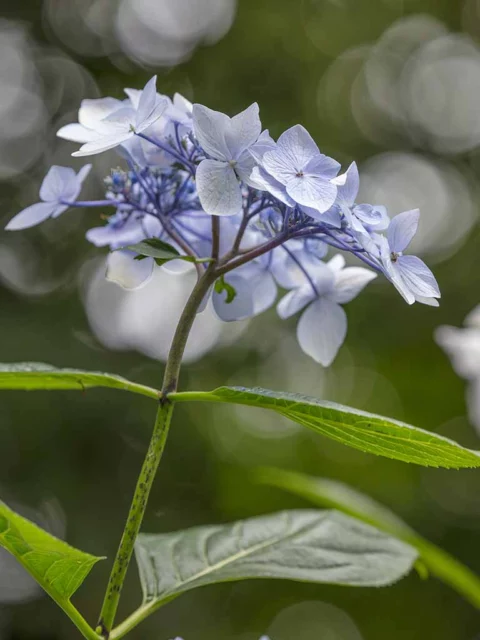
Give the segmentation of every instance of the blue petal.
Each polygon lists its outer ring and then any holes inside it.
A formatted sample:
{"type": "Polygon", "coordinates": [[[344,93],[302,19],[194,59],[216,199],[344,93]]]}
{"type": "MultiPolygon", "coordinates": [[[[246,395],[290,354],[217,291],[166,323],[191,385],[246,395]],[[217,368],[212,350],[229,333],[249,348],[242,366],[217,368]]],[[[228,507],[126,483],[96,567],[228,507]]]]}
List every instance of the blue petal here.
{"type": "Polygon", "coordinates": [[[258,315],[273,305],[277,294],[277,288],[271,273],[252,262],[246,267],[226,275],[225,279],[235,290],[237,294],[231,303],[225,303],[225,292],[219,293],[213,292],[212,298],[215,311],[220,318],[225,321],[237,321],[258,315]]]}
{"type": "Polygon", "coordinates": [[[355,162],[352,162],[346,172],[346,179],[344,185],[338,185],[338,194],[337,199],[338,203],[349,207],[353,206],[357,197],[359,189],[359,177],[358,168],[355,162]]]}
{"type": "Polygon", "coordinates": [[[297,327],[297,336],[300,346],[305,353],[321,364],[326,367],[332,363],[339,349],[345,340],[347,329],[347,319],[343,308],[334,302],[324,298],[320,298],[311,304],[301,317],[297,327]]]}
{"type": "Polygon", "coordinates": [[[327,212],[335,202],[337,194],[337,187],[327,180],[306,174],[300,177],[293,176],[286,185],[286,189],[289,196],[297,203],[315,209],[321,213],[327,212]]]}
{"type": "Polygon", "coordinates": [[[399,272],[410,290],[416,298],[419,296],[424,298],[441,297],[440,291],[436,280],[432,272],[422,260],[415,256],[400,256],[397,260],[396,265],[399,272]]]}
{"type": "Polygon", "coordinates": [[[387,232],[387,237],[392,251],[396,253],[401,253],[406,249],[417,231],[420,213],[418,209],[415,209],[398,214],[394,217],[391,222],[387,232]]]}
{"type": "Polygon", "coordinates": [[[65,211],[69,207],[61,206],[54,202],[42,202],[30,206],[19,213],[6,225],[6,230],[21,230],[35,226],[44,221],[56,213],[65,211]]]}
{"type": "Polygon", "coordinates": [[[54,165],[49,170],[44,179],[40,188],[40,198],[45,202],[57,202],[63,198],[65,193],[69,188],[71,184],[75,182],[76,175],[74,170],[71,168],[54,165]]]}

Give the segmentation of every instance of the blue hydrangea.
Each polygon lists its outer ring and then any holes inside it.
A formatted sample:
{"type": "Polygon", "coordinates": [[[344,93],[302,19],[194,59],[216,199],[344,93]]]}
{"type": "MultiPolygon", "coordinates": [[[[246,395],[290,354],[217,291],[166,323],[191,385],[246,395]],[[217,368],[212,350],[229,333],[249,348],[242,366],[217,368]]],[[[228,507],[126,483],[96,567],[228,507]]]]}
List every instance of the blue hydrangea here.
{"type": "Polygon", "coordinates": [[[358,202],[360,175],[354,161],[343,174],[339,162],[321,153],[317,144],[302,125],[295,125],[274,140],[262,126],[256,102],[233,117],[189,101],[177,93],[172,99],[157,93],[155,76],[141,90],[125,89],[126,97],[83,100],[76,123],[63,126],[57,135],[83,146],[72,155],[91,155],[115,148],[123,165],[107,178],[105,198],[97,201],[77,201],[83,182],[91,168],[89,164],[77,173],[66,167],[51,167],[40,189],[40,202],[20,212],[6,225],[9,230],[25,229],[57,216],[72,207],[98,207],[106,223],[94,226],[87,233],[87,240],[98,247],[108,247],[107,277],[128,290],[144,285],[157,267],[178,273],[196,268],[200,276],[213,260],[219,278],[206,297],[202,309],[210,299],[217,316],[228,322],[253,317],[275,306],[281,289],[283,294],[275,309],[282,320],[301,313],[297,328],[298,341],[304,352],[326,367],[333,361],[346,336],[347,320],[343,307],[380,273],[387,278],[409,304],[416,302],[437,306],[440,290],[432,272],[419,257],[404,254],[419,225],[419,210],[407,211],[390,219],[385,206],[358,202]],[[154,255],[139,254],[139,242],[165,242],[174,257],[188,257],[188,263],[177,259],[157,265],[154,255]],[[343,254],[326,257],[331,249],[354,256],[363,266],[346,266],[343,254]]]}

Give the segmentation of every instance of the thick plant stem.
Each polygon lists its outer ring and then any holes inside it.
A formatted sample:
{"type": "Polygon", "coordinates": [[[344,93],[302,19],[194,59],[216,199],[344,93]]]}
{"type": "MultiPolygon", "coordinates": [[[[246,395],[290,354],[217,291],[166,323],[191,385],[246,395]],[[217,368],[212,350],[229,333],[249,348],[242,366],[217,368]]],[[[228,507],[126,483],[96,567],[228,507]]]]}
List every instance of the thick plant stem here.
{"type": "Polygon", "coordinates": [[[178,384],[178,380],[183,356],[188,338],[198,310],[217,276],[214,263],[211,263],[193,290],[186,304],[176,330],[166,365],[162,389],[162,395],[166,397],[170,393],[176,392],[178,384]]]}
{"type": "Polygon", "coordinates": [[[215,280],[215,266],[212,262],[198,281],[186,304],[175,333],[166,366],[160,401],[153,433],[137,484],[127,520],[111,573],[96,632],[107,640],[112,630],[124,581],[133,552],[135,541],[142,523],[151,489],[165,446],[174,406],[173,402],[168,399],[168,393],[176,391],[183,354],[197,312],[205,296],[215,280]]]}
{"type": "Polygon", "coordinates": [[[147,454],[136,486],[127,521],[117,553],[107,589],[96,632],[105,638],[108,638],[112,629],[120,598],[121,592],[138,533],[143,519],[152,485],[163,453],[168,433],[174,406],[168,399],[162,399],[158,410],[154,429],[147,454]]]}

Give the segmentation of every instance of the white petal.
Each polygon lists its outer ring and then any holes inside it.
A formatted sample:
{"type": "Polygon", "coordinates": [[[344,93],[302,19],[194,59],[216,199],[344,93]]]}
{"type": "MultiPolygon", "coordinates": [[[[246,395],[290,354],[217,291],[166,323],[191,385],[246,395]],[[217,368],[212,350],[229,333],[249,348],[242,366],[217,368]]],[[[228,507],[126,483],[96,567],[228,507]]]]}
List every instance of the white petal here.
{"type": "Polygon", "coordinates": [[[480,330],[471,328],[461,329],[450,326],[439,326],[434,333],[435,340],[440,347],[445,351],[452,361],[452,365],[456,373],[463,378],[470,379],[480,379],[480,330]]]}
{"type": "Polygon", "coordinates": [[[356,297],[368,283],[378,276],[375,272],[365,268],[359,267],[349,267],[339,272],[336,277],[335,288],[330,298],[338,303],[343,304],[348,303],[356,297]]]}
{"type": "Polygon", "coordinates": [[[142,260],[135,260],[135,253],[128,251],[115,251],[109,254],[107,261],[106,279],[115,283],[127,290],[136,289],[144,285],[149,281],[153,274],[154,262],[153,258],[146,258],[142,260]]]}
{"type": "Polygon", "coordinates": [[[84,127],[91,130],[95,130],[99,122],[124,106],[123,105],[122,101],[109,97],[98,99],[86,99],[82,101],[79,111],[79,123],[84,127]]]}
{"type": "Polygon", "coordinates": [[[40,190],[40,199],[46,202],[58,202],[75,182],[76,176],[75,171],[71,168],[54,165],[50,168],[43,181],[40,190]]]}
{"type": "Polygon", "coordinates": [[[297,329],[297,335],[300,346],[305,353],[324,366],[329,366],[333,361],[346,336],[347,326],[346,312],[338,304],[324,298],[320,298],[311,304],[301,317],[297,329]]]}
{"type": "Polygon", "coordinates": [[[399,253],[403,252],[408,246],[417,231],[420,213],[418,209],[416,209],[397,214],[391,221],[387,233],[387,237],[392,251],[399,253]]]}
{"type": "Polygon", "coordinates": [[[291,167],[300,170],[314,157],[321,152],[313,139],[306,129],[301,125],[295,125],[283,133],[278,140],[277,144],[281,151],[288,159],[291,167]]]}
{"type": "Polygon", "coordinates": [[[315,299],[316,294],[310,285],[304,285],[290,291],[281,299],[277,305],[277,313],[281,319],[286,319],[294,315],[304,308],[304,307],[315,299]]]}
{"type": "Polygon", "coordinates": [[[261,163],[264,154],[268,151],[275,149],[276,143],[270,135],[268,130],[264,130],[260,135],[257,140],[255,144],[249,147],[248,151],[256,161],[261,163]]]}
{"type": "Polygon", "coordinates": [[[340,229],[342,225],[342,217],[339,210],[338,206],[335,205],[328,210],[322,213],[313,208],[305,206],[301,207],[304,212],[315,220],[322,223],[327,224],[336,228],[340,229]]]}
{"type": "Polygon", "coordinates": [[[100,137],[95,141],[87,143],[81,147],[79,151],[73,153],[72,156],[77,157],[81,157],[95,155],[116,147],[133,137],[134,133],[129,131],[100,137]]]}
{"type": "Polygon", "coordinates": [[[68,207],[62,207],[55,203],[47,202],[48,203],[42,202],[30,206],[19,213],[9,222],[5,228],[10,231],[21,230],[35,226],[52,216],[58,209],[61,212],[65,211],[68,207]]]}
{"type": "Polygon", "coordinates": [[[193,130],[201,146],[207,154],[218,160],[231,160],[232,157],[225,140],[225,134],[230,125],[230,118],[224,114],[210,109],[200,104],[194,104],[192,113],[193,115],[193,130]]]}
{"type": "Polygon", "coordinates": [[[346,178],[344,185],[338,185],[338,202],[349,207],[353,206],[357,197],[359,189],[359,178],[358,167],[354,161],[349,167],[344,175],[346,178]]]}
{"type": "Polygon", "coordinates": [[[233,158],[238,160],[239,156],[258,140],[261,132],[261,122],[259,116],[259,107],[256,102],[241,113],[233,117],[230,121],[230,126],[226,128],[225,136],[225,140],[233,158]]]}
{"type": "Polygon", "coordinates": [[[469,418],[471,422],[476,428],[478,433],[480,430],[480,379],[477,378],[471,382],[468,388],[466,396],[467,401],[468,411],[469,418]]]}
{"type": "Polygon", "coordinates": [[[337,272],[341,271],[345,266],[346,262],[344,256],[341,254],[337,254],[331,258],[327,263],[327,265],[331,271],[337,272]]]}
{"type": "Polygon", "coordinates": [[[299,204],[314,208],[321,213],[328,211],[335,202],[337,194],[337,187],[329,181],[314,176],[304,175],[300,177],[295,176],[287,183],[286,188],[288,195],[299,204]]]}
{"type": "Polygon", "coordinates": [[[242,206],[242,198],[240,186],[234,171],[228,163],[214,160],[203,160],[197,168],[196,179],[197,191],[203,208],[209,215],[229,216],[238,214],[242,206]]]}
{"type": "Polygon", "coordinates": [[[80,124],[76,123],[72,123],[64,126],[59,129],[56,135],[61,138],[67,140],[83,144],[94,140],[98,138],[98,134],[94,131],[85,127],[80,124]]]}
{"type": "Polygon", "coordinates": [[[153,76],[146,84],[143,90],[142,90],[136,111],[136,124],[138,125],[147,119],[155,108],[157,96],[156,86],[157,76],[153,76]]]}
{"type": "Polygon", "coordinates": [[[124,91],[128,97],[130,101],[132,107],[136,110],[138,109],[139,104],[142,94],[142,90],[135,89],[129,88],[125,88],[124,91]]]}

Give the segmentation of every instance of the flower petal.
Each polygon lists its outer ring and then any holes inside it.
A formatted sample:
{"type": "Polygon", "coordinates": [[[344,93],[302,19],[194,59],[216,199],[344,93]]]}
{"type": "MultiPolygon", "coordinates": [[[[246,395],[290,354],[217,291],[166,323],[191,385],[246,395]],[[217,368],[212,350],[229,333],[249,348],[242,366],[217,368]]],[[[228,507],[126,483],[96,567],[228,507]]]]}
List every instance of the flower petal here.
{"type": "Polygon", "coordinates": [[[419,209],[413,209],[415,210],[406,211],[395,216],[390,223],[387,233],[387,237],[392,251],[396,253],[401,253],[406,249],[417,231],[420,213],[419,209]]]}
{"type": "MultiPolygon", "coordinates": [[[[333,184],[339,183],[335,179],[341,166],[337,161],[323,154],[320,153],[310,160],[309,160],[303,169],[304,174],[331,179],[333,184]]],[[[339,177],[340,183],[345,181],[343,177],[339,177]]]]}
{"type": "Polygon", "coordinates": [[[136,253],[128,251],[114,251],[108,255],[107,262],[106,279],[115,283],[128,290],[137,289],[145,284],[149,281],[153,274],[154,262],[153,258],[146,258],[142,260],[135,260],[136,253]]]}
{"type": "Polygon", "coordinates": [[[295,176],[287,183],[286,188],[288,195],[299,204],[316,209],[320,213],[324,213],[334,204],[337,194],[337,187],[327,180],[314,176],[304,175],[300,177],[295,176]]]}
{"type": "Polygon", "coordinates": [[[57,202],[63,198],[65,193],[70,189],[71,191],[71,185],[75,183],[76,176],[75,171],[71,168],[54,165],[50,168],[43,181],[40,190],[40,198],[45,202],[57,202]]]}
{"type": "Polygon", "coordinates": [[[329,366],[333,361],[345,339],[347,330],[347,320],[345,312],[338,304],[325,298],[320,298],[311,304],[301,317],[297,327],[297,336],[300,346],[305,353],[324,366],[329,366]]]}
{"type": "Polygon", "coordinates": [[[196,177],[197,190],[202,206],[206,213],[211,215],[228,216],[234,215],[240,212],[242,205],[242,199],[241,190],[237,178],[233,169],[228,163],[215,160],[203,160],[197,168],[196,177]]]}
{"type": "Polygon", "coordinates": [[[153,76],[146,84],[141,93],[136,110],[136,123],[137,127],[149,118],[155,108],[157,100],[157,93],[156,88],[157,76],[153,76]]]}
{"type": "Polygon", "coordinates": [[[95,155],[114,148],[125,142],[134,136],[134,133],[129,131],[124,131],[119,133],[115,133],[110,135],[100,136],[94,141],[84,144],[79,151],[73,153],[72,156],[77,157],[81,157],[95,155]]]}
{"type": "Polygon", "coordinates": [[[225,281],[237,291],[235,297],[231,303],[225,303],[225,292],[219,293],[214,291],[212,297],[214,308],[218,316],[223,320],[228,322],[246,319],[258,315],[270,307],[274,303],[277,293],[277,288],[271,273],[255,264],[250,264],[245,268],[225,275],[225,281]]]}
{"type": "Polygon", "coordinates": [[[344,185],[338,185],[338,189],[337,202],[342,205],[349,207],[353,206],[357,197],[359,189],[359,175],[358,168],[355,162],[353,161],[346,171],[346,179],[344,185]]]}
{"type": "Polygon", "coordinates": [[[401,256],[397,259],[396,266],[402,278],[406,283],[412,293],[416,297],[436,298],[441,296],[438,284],[432,272],[422,260],[417,256],[401,256]]]}
{"type": "Polygon", "coordinates": [[[64,126],[60,128],[57,132],[57,137],[74,142],[84,144],[92,141],[98,138],[98,134],[94,131],[92,129],[88,129],[80,124],[76,123],[72,123],[64,126]]]}
{"type": "Polygon", "coordinates": [[[82,100],[78,115],[79,123],[87,129],[93,130],[95,131],[99,122],[124,106],[122,101],[109,97],[96,99],[86,99],[82,100]]]}
{"type": "Polygon", "coordinates": [[[472,328],[461,329],[450,326],[441,326],[436,329],[434,336],[436,342],[447,354],[452,361],[452,365],[457,374],[463,378],[471,380],[476,379],[480,379],[480,331],[472,328]]]}
{"type": "Polygon", "coordinates": [[[231,160],[232,156],[225,140],[225,134],[230,124],[230,118],[224,114],[210,109],[200,104],[194,104],[192,113],[193,117],[193,130],[201,146],[207,154],[218,160],[231,160]]]}
{"type": "Polygon", "coordinates": [[[316,293],[310,285],[307,284],[290,291],[281,299],[277,305],[277,312],[280,318],[285,320],[296,314],[316,298],[316,293]]]}
{"type": "Polygon", "coordinates": [[[276,198],[288,206],[291,207],[295,206],[295,202],[287,193],[284,185],[280,182],[271,176],[262,168],[257,166],[253,168],[251,175],[248,182],[255,188],[268,192],[276,198]]]}
{"type": "Polygon", "coordinates": [[[337,273],[335,288],[330,298],[341,305],[349,302],[355,298],[369,282],[376,278],[377,274],[373,271],[362,267],[348,267],[337,273]]]}
{"type": "Polygon", "coordinates": [[[300,170],[304,168],[308,161],[320,153],[317,145],[306,129],[301,125],[295,125],[283,133],[279,138],[277,144],[279,149],[288,161],[291,167],[300,170]]]}
{"type": "Polygon", "coordinates": [[[64,206],[60,206],[56,203],[48,202],[42,202],[30,206],[19,213],[9,222],[5,228],[10,231],[21,230],[35,226],[39,224],[50,217],[58,211],[63,212],[69,207],[64,206]]]}
{"type": "Polygon", "coordinates": [[[257,103],[254,103],[245,110],[232,118],[225,132],[225,141],[231,154],[231,158],[238,159],[241,154],[257,141],[261,132],[261,123],[259,115],[259,107],[257,103]]]}

